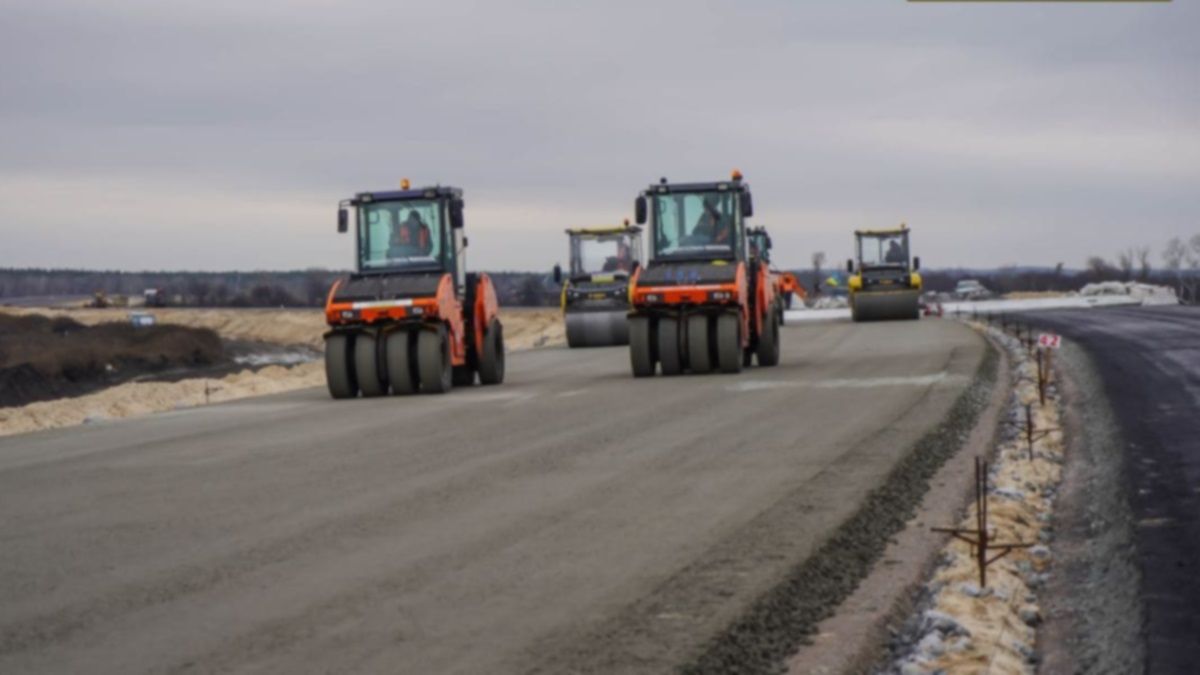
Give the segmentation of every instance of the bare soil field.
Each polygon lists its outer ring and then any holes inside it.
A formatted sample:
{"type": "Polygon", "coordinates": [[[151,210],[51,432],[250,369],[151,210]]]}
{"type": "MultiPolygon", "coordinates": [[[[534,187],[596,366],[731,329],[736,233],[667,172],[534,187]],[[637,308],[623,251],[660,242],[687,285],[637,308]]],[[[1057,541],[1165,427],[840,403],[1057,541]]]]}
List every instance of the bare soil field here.
{"type": "Polygon", "coordinates": [[[220,337],[210,329],[170,325],[136,328],[126,323],[105,323],[87,326],[65,316],[49,317],[37,315],[16,316],[0,313],[0,406],[11,406],[83,393],[113,385],[143,374],[216,365],[225,358],[220,337]]]}

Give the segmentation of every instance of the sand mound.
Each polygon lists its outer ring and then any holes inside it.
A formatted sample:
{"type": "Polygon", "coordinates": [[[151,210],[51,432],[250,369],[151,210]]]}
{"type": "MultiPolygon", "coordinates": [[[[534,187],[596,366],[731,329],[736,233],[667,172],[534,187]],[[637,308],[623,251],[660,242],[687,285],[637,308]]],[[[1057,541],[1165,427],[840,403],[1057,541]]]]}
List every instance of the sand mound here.
{"type": "Polygon", "coordinates": [[[290,368],[275,366],[256,371],[243,371],[217,379],[190,379],[177,382],[139,382],[123,384],[81,397],[34,403],[20,407],[0,408],[0,436],[126,417],[214,403],[252,396],[269,394],[324,384],[323,364],[310,363],[290,368]]]}
{"type": "MultiPolygon", "coordinates": [[[[248,369],[217,379],[194,378],[175,382],[142,382],[122,384],[93,394],[0,409],[0,436],[81,424],[89,420],[113,419],[225,401],[240,398],[325,385],[323,363],[317,362],[290,367],[272,366],[255,371],[248,369]]],[[[160,323],[212,329],[228,340],[245,340],[292,346],[302,345],[321,350],[325,326],[322,313],[317,310],[203,309],[160,309],[151,311],[160,323]]],[[[508,350],[513,351],[563,344],[565,336],[561,313],[555,309],[517,309],[505,309],[501,315],[508,350]]],[[[91,309],[49,310],[4,308],[0,313],[15,315],[41,314],[52,317],[65,317],[89,325],[128,321],[126,309],[91,309]]]]}

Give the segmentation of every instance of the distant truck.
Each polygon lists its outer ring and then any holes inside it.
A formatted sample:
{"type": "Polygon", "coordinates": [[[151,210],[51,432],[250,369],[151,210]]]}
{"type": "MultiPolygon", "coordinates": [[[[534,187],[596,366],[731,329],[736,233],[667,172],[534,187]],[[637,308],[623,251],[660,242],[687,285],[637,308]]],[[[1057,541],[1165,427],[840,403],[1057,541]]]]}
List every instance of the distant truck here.
{"type": "Polygon", "coordinates": [[[160,289],[152,288],[148,288],[143,291],[144,307],[166,307],[167,303],[167,295],[160,289]]]}
{"type": "Polygon", "coordinates": [[[977,280],[971,279],[959,280],[954,290],[953,294],[957,299],[972,300],[985,299],[991,297],[992,293],[977,280]]]}

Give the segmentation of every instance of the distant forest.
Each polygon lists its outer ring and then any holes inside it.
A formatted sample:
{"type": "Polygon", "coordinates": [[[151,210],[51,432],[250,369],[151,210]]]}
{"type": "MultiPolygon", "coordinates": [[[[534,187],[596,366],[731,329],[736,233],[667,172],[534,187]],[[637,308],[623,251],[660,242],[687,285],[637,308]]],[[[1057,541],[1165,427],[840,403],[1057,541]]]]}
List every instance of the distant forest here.
{"type": "MultiPolygon", "coordinates": [[[[0,303],[45,298],[90,298],[101,292],[110,303],[121,304],[124,299],[139,305],[147,289],[155,289],[167,305],[205,307],[322,307],[332,283],[347,272],[324,270],[236,272],[135,272],[56,269],[0,269],[0,303]]],[[[523,306],[558,305],[558,292],[549,274],[514,272],[491,272],[502,305],[523,306]]]]}
{"type": "MultiPolygon", "coordinates": [[[[174,306],[221,307],[321,307],[332,282],[346,272],[323,270],[239,272],[134,272],[55,269],[0,269],[0,303],[35,302],[37,298],[90,298],[101,292],[109,302],[139,304],[146,289],[156,289],[166,304],[174,306]]],[[[926,289],[949,293],[961,279],[977,279],[995,293],[1079,290],[1085,283],[1114,280],[1139,281],[1172,286],[1185,302],[1197,302],[1200,277],[1196,264],[1176,265],[1160,270],[1127,258],[1110,263],[1093,257],[1084,270],[1069,270],[1060,265],[1053,267],[1009,267],[989,270],[969,269],[922,269],[926,289]]],[[[556,306],[559,301],[559,290],[548,273],[490,272],[503,306],[556,306]]],[[[830,269],[819,264],[808,269],[793,270],[811,295],[815,282],[820,281],[822,291],[835,290],[826,284],[829,277],[844,278],[843,268],[830,269]]]]}

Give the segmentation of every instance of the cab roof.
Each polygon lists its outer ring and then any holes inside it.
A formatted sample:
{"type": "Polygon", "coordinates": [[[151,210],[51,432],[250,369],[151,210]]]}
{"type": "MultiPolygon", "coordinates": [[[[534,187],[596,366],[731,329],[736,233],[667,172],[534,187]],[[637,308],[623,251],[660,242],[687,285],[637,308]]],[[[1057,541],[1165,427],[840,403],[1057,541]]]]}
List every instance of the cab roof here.
{"type": "Polygon", "coordinates": [[[381,201],[399,201],[415,199],[430,199],[442,197],[462,198],[462,189],[453,187],[438,185],[404,190],[394,190],[357,193],[353,200],[354,204],[381,201]]]}
{"type": "Polygon", "coordinates": [[[726,180],[717,182],[681,183],[667,183],[663,182],[651,184],[644,192],[644,194],[660,194],[705,192],[718,191],[716,192],[731,191],[741,192],[749,190],[749,184],[741,180],[726,180]]]}
{"type": "Polygon", "coordinates": [[[627,233],[632,234],[639,234],[642,229],[640,226],[604,226],[588,228],[569,228],[564,231],[570,235],[593,235],[597,236],[608,235],[623,234],[627,233]]]}
{"type": "Polygon", "coordinates": [[[878,229],[856,230],[855,233],[856,236],[882,236],[903,234],[907,234],[909,231],[906,224],[902,223],[899,227],[887,229],[878,229]]]}

